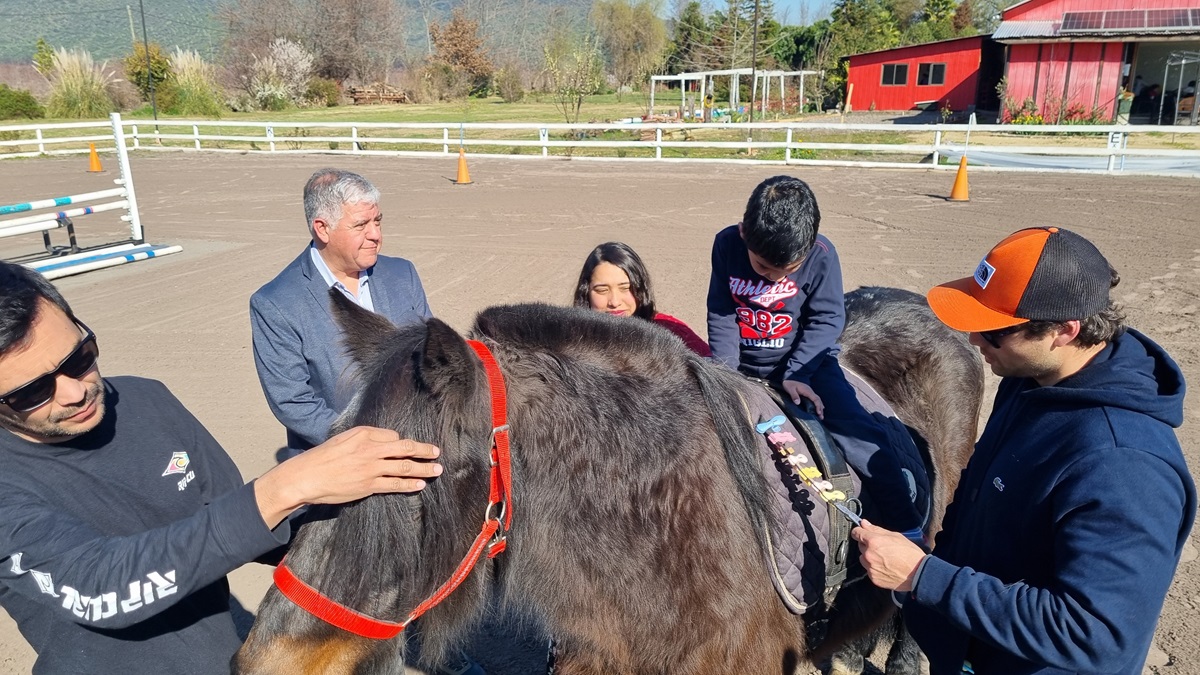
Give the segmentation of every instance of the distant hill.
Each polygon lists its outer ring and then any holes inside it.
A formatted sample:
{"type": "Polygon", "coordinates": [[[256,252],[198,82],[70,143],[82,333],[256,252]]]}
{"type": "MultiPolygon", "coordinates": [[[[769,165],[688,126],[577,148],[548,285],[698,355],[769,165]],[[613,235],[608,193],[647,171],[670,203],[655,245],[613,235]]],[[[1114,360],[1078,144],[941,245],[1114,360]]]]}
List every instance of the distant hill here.
{"type": "MultiPolygon", "coordinates": [[[[137,0],[0,0],[0,63],[29,63],[37,40],[43,36],[52,47],[85,47],[96,60],[116,60],[131,50],[130,7],[136,36],[141,39],[141,21],[137,0]]],[[[207,59],[212,59],[219,53],[225,30],[213,17],[222,0],[144,0],[148,38],[162,45],[169,51],[176,46],[196,50],[207,59]]],[[[583,18],[591,5],[591,0],[533,0],[531,15],[537,20],[545,18],[552,8],[574,18],[583,18]]],[[[425,38],[419,10],[421,0],[397,0],[399,4],[406,5],[408,45],[424,50],[425,38]]],[[[432,4],[439,21],[448,17],[452,7],[460,4],[460,0],[442,0],[432,4]]]]}
{"type": "MultiPolygon", "coordinates": [[[[30,62],[38,37],[44,37],[51,46],[84,47],[98,60],[113,60],[127,54],[131,49],[130,16],[126,3],[119,0],[0,0],[0,62],[30,62]]],[[[177,46],[196,50],[210,59],[219,49],[222,36],[221,27],[212,19],[219,0],[144,0],[147,30],[150,39],[169,48],[177,46]]],[[[141,39],[141,24],[137,1],[128,4],[131,9],[137,36],[141,39]]]]}

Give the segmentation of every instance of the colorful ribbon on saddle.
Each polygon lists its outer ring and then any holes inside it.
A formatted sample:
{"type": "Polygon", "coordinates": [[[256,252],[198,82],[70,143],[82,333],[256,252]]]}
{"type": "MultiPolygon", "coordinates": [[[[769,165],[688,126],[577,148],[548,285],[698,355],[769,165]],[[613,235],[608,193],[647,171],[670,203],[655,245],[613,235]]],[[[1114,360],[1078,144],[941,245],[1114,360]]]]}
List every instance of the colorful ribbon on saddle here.
{"type": "Polygon", "coordinates": [[[785,429],[786,418],[782,415],[778,415],[756,425],[756,432],[765,435],[769,445],[790,467],[793,473],[806,485],[813,489],[822,500],[833,506],[857,526],[861,520],[860,515],[846,505],[848,498],[843,491],[834,489],[833,484],[824,478],[819,468],[812,464],[808,456],[795,450],[790,444],[797,441],[794,435],[785,429]]]}
{"type": "Polygon", "coordinates": [[[402,632],[410,623],[444,600],[468,577],[485,550],[490,559],[506,550],[506,536],[512,521],[512,480],[505,382],[493,355],[483,342],[468,340],[468,344],[482,361],[491,394],[492,422],[492,440],[489,499],[482,528],[454,573],[428,598],[420,604],[401,622],[392,622],[373,618],[337,603],[300,579],[286,566],[286,557],[276,569],[272,579],[282,594],[302,609],[334,626],[363,637],[375,639],[390,639],[402,632]],[[502,515],[496,516],[497,507],[502,515]]]}

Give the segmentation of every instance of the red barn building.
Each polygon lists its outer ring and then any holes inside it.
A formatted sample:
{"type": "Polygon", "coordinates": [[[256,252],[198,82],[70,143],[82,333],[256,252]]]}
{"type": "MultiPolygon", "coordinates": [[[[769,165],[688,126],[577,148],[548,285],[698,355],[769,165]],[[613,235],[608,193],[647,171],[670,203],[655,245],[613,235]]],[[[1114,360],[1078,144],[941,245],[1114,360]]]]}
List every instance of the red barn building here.
{"type": "Polygon", "coordinates": [[[1049,123],[1081,119],[1129,121],[1133,123],[1169,124],[1197,118],[1192,113],[1196,83],[1200,78],[1200,0],[1025,0],[1003,10],[998,28],[992,35],[962,38],[850,56],[848,84],[853,84],[852,109],[908,110],[923,104],[962,110],[973,107],[1002,113],[1023,109],[1049,123]],[[996,85],[1003,81],[1003,102],[996,93],[996,85]]]}
{"type": "Polygon", "coordinates": [[[848,85],[853,85],[851,108],[857,110],[908,110],[917,107],[933,106],[939,109],[947,107],[960,112],[976,104],[981,72],[981,60],[986,36],[973,36],[849,56],[848,85]]]}
{"type": "Polygon", "coordinates": [[[1103,120],[1113,120],[1118,110],[1118,101],[1123,88],[1133,93],[1131,123],[1175,123],[1176,101],[1194,94],[1194,82],[1200,75],[1200,0],[1027,0],[1005,9],[993,39],[1006,45],[1006,96],[1009,107],[1030,101],[1047,124],[1075,115],[1096,113],[1103,120]]]}

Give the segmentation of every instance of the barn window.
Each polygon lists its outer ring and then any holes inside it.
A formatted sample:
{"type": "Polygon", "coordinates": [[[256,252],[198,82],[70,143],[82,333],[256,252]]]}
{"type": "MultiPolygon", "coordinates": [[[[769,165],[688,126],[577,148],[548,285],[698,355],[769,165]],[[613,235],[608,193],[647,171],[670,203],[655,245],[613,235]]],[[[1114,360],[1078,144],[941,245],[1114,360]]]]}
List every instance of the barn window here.
{"type": "Polygon", "coordinates": [[[918,65],[918,79],[917,84],[920,86],[931,85],[944,85],[946,64],[942,63],[923,63],[918,65]]]}
{"type": "Polygon", "coordinates": [[[887,86],[902,86],[907,84],[908,70],[908,64],[895,63],[893,64],[884,64],[883,68],[881,84],[887,86]]]}

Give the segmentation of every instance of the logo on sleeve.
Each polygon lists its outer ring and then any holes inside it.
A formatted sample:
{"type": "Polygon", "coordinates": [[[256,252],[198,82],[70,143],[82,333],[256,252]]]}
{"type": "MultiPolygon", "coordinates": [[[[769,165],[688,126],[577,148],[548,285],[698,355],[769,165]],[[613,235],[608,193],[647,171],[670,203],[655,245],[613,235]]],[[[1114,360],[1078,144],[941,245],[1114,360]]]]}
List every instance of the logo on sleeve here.
{"type": "Polygon", "coordinates": [[[981,288],[986,289],[987,286],[995,272],[995,268],[985,259],[981,261],[974,274],[974,278],[981,288]]]}
{"type": "Polygon", "coordinates": [[[162,476],[166,476],[176,474],[186,473],[190,461],[187,452],[174,452],[165,471],[163,472],[162,476]]]}
{"type": "Polygon", "coordinates": [[[41,592],[54,597],[60,597],[55,591],[53,578],[49,573],[32,570],[31,573],[41,592]]]}

